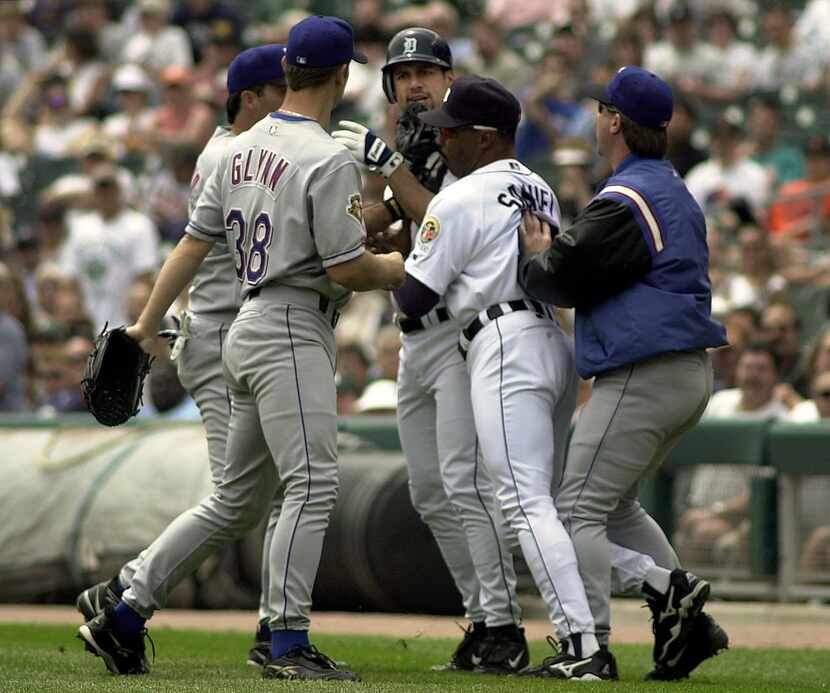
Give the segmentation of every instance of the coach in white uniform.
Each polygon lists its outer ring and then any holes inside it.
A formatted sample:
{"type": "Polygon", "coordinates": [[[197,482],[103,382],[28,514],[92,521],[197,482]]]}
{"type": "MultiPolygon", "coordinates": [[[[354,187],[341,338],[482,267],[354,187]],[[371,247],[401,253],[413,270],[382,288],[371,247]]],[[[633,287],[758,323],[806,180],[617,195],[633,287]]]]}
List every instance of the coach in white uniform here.
{"type": "MultiPolygon", "coordinates": [[[[446,668],[460,670],[476,669],[493,673],[513,673],[528,665],[529,656],[518,603],[513,560],[505,539],[506,529],[489,477],[481,465],[471,403],[469,375],[457,348],[459,327],[442,300],[429,313],[417,318],[397,317],[402,332],[397,405],[398,430],[408,469],[410,494],[413,506],[430,529],[462,598],[466,617],[472,622],[446,668]]],[[[448,44],[432,30],[417,27],[401,30],[389,43],[383,74],[385,95],[399,107],[399,118],[406,119],[414,109],[428,110],[440,103],[453,79],[452,58],[448,44]]],[[[403,214],[403,228],[398,234],[399,249],[408,252],[414,242],[426,208],[434,194],[425,184],[438,191],[456,182],[436,148],[428,160],[434,164],[427,173],[415,160],[404,165],[376,138],[375,150],[387,150],[390,163],[399,162],[394,170],[389,165],[375,169],[384,173],[394,196],[379,204],[368,206],[364,213],[369,238],[377,238],[403,214]]],[[[356,158],[364,163],[374,135],[358,124],[342,120],[333,137],[351,149],[356,158]]],[[[426,140],[437,141],[437,131],[422,124],[429,131],[426,140]]]]}
{"type": "MultiPolygon", "coordinates": [[[[502,511],[518,537],[526,561],[548,608],[560,640],[567,642],[567,656],[559,668],[544,667],[544,675],[581,679],[616,679],[616,663],[608,650],[599,646],[571,541],[557,516],[549,489],[561,476],[567,434],[576,399],[577,378],[571,341],[560,329],[549,306],[530,299],[518,283],[518,229],[524,209],[532,211],[558,227],[559,207],[553,192],[542,179],[515,159],[514,137],[521,113],[517,100],[496,81],[472,75],[454,81],[441,108],[420,115],[426,123],[440,128],[449,168],[460,180],[432,199],[406,266],[407,282],[396,294],[401,309],[411,318],[427,313],[443,296],[452,315],[463,328],[460,349],[467,359],[475,423],[486,467],[494,483],[502,511]]],[[[642,580],[654,561],[615,546],[613,562],[630,573],[625,586],[642,580]]]]}

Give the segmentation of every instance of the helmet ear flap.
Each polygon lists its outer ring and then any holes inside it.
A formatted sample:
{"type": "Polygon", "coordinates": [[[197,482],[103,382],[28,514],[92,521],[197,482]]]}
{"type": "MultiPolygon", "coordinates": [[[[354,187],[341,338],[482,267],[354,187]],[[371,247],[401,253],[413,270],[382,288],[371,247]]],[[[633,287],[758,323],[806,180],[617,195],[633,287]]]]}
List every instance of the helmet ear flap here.
{"type": "Polygon", "coordinates": [[[397,101],[392,80],[392,70],[387,68],[383,70],[382,81],[383,90],[389,103],[396,103],[397,101]]]}

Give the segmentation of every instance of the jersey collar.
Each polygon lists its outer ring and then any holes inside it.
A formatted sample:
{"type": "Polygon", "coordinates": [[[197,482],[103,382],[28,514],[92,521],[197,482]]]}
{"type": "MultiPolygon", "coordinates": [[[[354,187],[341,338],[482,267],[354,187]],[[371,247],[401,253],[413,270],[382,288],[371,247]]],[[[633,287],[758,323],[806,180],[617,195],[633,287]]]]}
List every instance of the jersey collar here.
{"type": "Polygon", "coordinates": [[[275,119],[288,121],[293,122],[299,122],[306,121],[317,122],[310,118],[305,116],[295,115],[290,114],[278,111],[275,111],[270,114],[271,117],[275,119]]]}

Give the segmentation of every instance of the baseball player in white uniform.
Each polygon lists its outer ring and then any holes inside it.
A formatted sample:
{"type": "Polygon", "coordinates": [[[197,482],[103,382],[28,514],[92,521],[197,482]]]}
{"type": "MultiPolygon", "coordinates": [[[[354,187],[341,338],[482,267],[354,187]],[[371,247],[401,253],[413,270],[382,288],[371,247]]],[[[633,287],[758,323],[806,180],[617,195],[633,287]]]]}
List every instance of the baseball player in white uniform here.
{"type": "MultiPolygon", "coordinates": [[[[527,667],[529,655],[516,594],[516,578],[511,554],[505,539],[506,528],[487,473],[480,461],[471,401],[469,375],[457,347],[459,325],[451,317],[443,300],[423,317],[398,319],[402,331],[397,410],[398,430],[408,466],[410,494],[415,509],[431,530],[458,589],[470,624],[448,665],[434,668],[512,673],[527,667]]],[[[426,28],[403,29],[390,41],[384,73],[384,88],[390,101],[399,104],[400,111],[419,103],[424,111],[440,103],[453,78],[451,50],[441,36],[426,28]]],[[[405,166],[400,166],[387,177],[395,199],[367,208],[365,216],[369,238],[379,236],[398,216],[399,207],[403,207],[410,245],[414,240],[427,203],[434,194],[405,166]]],[[[358,160],[366,162],[367,136],[375,137],[359,124],[341,122],[342,129],[332,135],[352,150],[358,160]]],[[[443,167],[442,180],[435,181],[443,190],[457,179],[443,167]]],[[[419,168],[410,161],[412,172],[419,168]]]]}
{"type": "MultiPolygon", "coordinates": [[[[181,320],[180,334],[172,352],[182,384],[197,403],[206,430],[211,479],[215,489],[221,483],[224,471],[228,419],[230,415],[230,395],[223,376],[222,357],[224,340],[240,305],[240,285],[232,269],[233,259],[225,242],[218,241],[196,274],[189,290],[189,308],[181,320]]],[[[245,131],[280,106],[285,94],[285,81],[281,62],[285,48],[280,43],[254,47],[241,52],[229,65],[227,79],[229,97],[227,105],[228,126],[219,126],[198,158],[192,180],[189,212],[192,216],[206,182],[215,169],[222,153],[235,136],[245,131]]],[[[89,588],[80,594],[76,604],[87,621],[105,609],[106,604],[114,605],[131,581],[143,557],[139,556],[123,566],[117,577],[89,588]]],[[[261,666],[267,661],[270,647],[269,615],[267,611],[268,560],[262,560],[262,591],[260,607],[260,621],[248,661],[261,666]]],[[[263,556],[267,556],[270,539],[280,510],[277,502],[265,535],[263,556]]]]}
{"type": "MultiPolygon", "coordinates": [[[[474,417],[484,461],[493,481],[502,511],[518,537],[526,562],[547,605],[564,652],[528,674],[590,680],[617,679],[616,661],[609,651],[599,645],[572,544],[556,512],[549,489],[561,479],[567,434],[576,399],[577,379],[571,340],[561,331],[549,306],[530,299],[518,284],[518,228],[525,210],[533,211],[558,228],[559,210],[555,195],[543,180],[515,159],[514,137],[521,113],[519,103],[498,82],[473,75],[460,78],[451,85],[442,107],[420,115],[425,122],[441,129],[448,166],[461,179],[432,200],[406,264],[407,281],[396,294],[402,310],[409,316],[423,315],[443,296],[452,315],[463,328],[459,346],[469,369],[474,417]]],[[[639,587],[655,565],[648,557],[614,546],[612,552],[618,580],[628,587],[639,587]]]]}
{"type": "Polygon", "coordinates": [[[358,167],[348,151],[327,134],[331,113],[344,92],[351,60],[368,61],[354,46],[351,26],[338,18],[311,16],[290,30],[283,66],[288,87],[283,107],[229,143],[206,185],[184,237],[165,262],[145,310],[127,334],[144,344],[154,334],[164,313],[194,275],[217,240],[224,237],[232,250],[243,303],[227,335],[223,360],[232,403],[223,480],[211,496],[173,522],[146,553],[121,601],[80,628],[80,635],[113,673],[133,673],[144,656],[145,621],[164,604],[169,590],[212,552],[255,526],[282,492],[282,507],[271,543],[269,599],[271,655],[262,672],[265,678],[355,681],[358,675],[342,669],[308,642],[311,596],[329,516],[337,495],[336,401],[334,379],[334,323],[351,290],[389,289],[402,284],[404,274],[401,254],[374,255],[366,252],[358,167]]]}

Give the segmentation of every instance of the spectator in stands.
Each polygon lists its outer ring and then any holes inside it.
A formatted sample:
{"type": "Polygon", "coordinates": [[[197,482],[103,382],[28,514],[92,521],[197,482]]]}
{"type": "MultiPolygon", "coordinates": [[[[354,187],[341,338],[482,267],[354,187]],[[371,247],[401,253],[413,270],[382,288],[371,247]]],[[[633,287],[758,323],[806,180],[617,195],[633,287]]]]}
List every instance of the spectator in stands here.
{"type": "MultiPolygon", "coordinates": [[[[57,73],[32,72],[28,74],[6,105],[3,116],[9,121],[5,125],[13,130],[11,140],[18,144],[16,148],[49,159],[64,159],[70,156],[74,147],[86,137],[90,136],[97,129],[95,120],[85,117],[77,117],[71,109],[67,81],[57,73]]],[[[4,139],[9,142],[10,133],[7,129],[4,133],[4,139]]]]}
{"type": "Polygon", "coordinates": [[[802,367],[801,348],[801,326],[797,313],[791,304],[781,301],[776,301],[769,304],[762,314],[759,335],[775,350],[779,363],[779,376],[781,384],[775,395],[791,409],[809,394],[810,383],[802,367]]]}
{"type": "Polygon", "coordinates": [[[730,10],[724,7],[711,12],[706,19],[708,41],[706,45],[706,70],[704,82],[699,85],[695,92],[701,97],[716,102],[730,102],[746,94],[751,88],[756,57],[755,50],[751,44],[738,40],[736,19],[730,10]]]}
{"type": "Polygon", "coordinates": [[[698,117],[696,109],[688,98],[679,93],[675,98],[673,115],[668,127],[668,145],[666,158],[671,162],[681,177],[685,177],[688,172],[697,165],[709,159],[709,153],[695,144],[692,139],[698,124],[698,117]]]}
{"type": "Polygon", "coordinates": [[[509,47],[503,30],[496,24],[484,18],[479,18],[472,24],[471,31],[473,39],[473,53],[464,65],[470,72],[494,78],[515,94],[519,94],[530,81],[531,69],[524,59],[509,47]]]}
{"type": "Polygon", "coordinates": [[[66,386],[60,405],[59,411],[65,412],[70,411],[76,412],[87,411],[81,392],[80,386],[85,374],[85,370],[89,355],[94,347],[93,341],[90,336],[82,335],[73,335],[68,338],[64,346],[63,359],[65,372],[66,386]]]}
{"type": "Polygon", "coordinates": [[[830,419],[830,370],[824,370],[818,372],[814,375],[810,384],[810,391],[811,399],[803,400],[790,410],[786,419],[793,422],[802,423],[808,423],[826,419],[830,419]]]}
{"type": "Polygon", "coordinates": [[[135,278],[152,275],[159,265],[157,232],[151,220],[143,214],[127,207],[124,203],[116,169],[106,164],[93,174],[95,207],[92,212],[76,215],[70,219],[69,235],[62,262],[63,268],[72,275],[79,278],[84,294],[86,308],[93,321],[94,328],[98,330],[107,322],[112,325],[126,324],[126,304],[128,287],[135,278]]]}
{"type": "Polygon", "coordinates": [[[374,374],[376,380],[397,380],[399,364],[399,354],[401,345],[400,330],[396,325],[391,324],[385,326],[379,330],[375,341],[376,363],[374,374]]]}
{"type": "Polygon", "coordinates": [[[173,66],[162,71],[160,78],[163,87],[162,104],[154,110],[148,128],[142,131],[141,136],[148,149],[161,153],[167,147],[178,145],[189,145],[201,149],[210,137],[215,126],[216,117],[210,107],[196,97],[191,90],[192,73],[184,68],[173,66]]]}
{"type": "Polygon", "coordinates": [[[395,414],[397,407],[397,381],[384,379],[374,381],[368,385],[359,399],[355,402],[354,413],[358,414],[382,416],[395,414]]]}
{"type": "Polygon", "coordinates": [[[219,110],[223,109],[227,100],[227,70],[231,62],[242,49],[242,37],[234,31],[234,26],[229,22],[217,22],[207,39],[205,46],[201,53],[201,58],[194,68],[192,79],[193,89],[207,99],[214,109],[219,110]]]}
{"type": "Polygon", "coordinates": [[[219,35],[240,37],[244,29],[244,20],[237,7],[237,3],[227,2],[223,0],[181,0],[177,5],[172,17],[172,24],[184,29],[189,37],[194,58],[197,62],[204,59],[206,53],[212,37],[219,35]]]}
{"type": "MultiPolygon", "coordinates": [[[[749,498],[748,483],[753,470],[745,466],[711,465],[703,464],[695,467],[692,476],[689,498],[690,509],[683,514],[678,525],[675,543],[685,563],[693,564],[720,562],[727,558],[745,558],[749,530],[747,518],[749,498]]],[[[722,418],[734,418],[748,420],[764,420],[784,417],[788,411],[786,405],[775,397],[775,393],[779,380],[779,366],[776,354],[768,344],[755,343],[748,346],[739,357],[736,374],[736,388],[719,391],[712,395],[703,419],[722,418]]]]}
{"type": "Polygon", "coordinates": [[[706,72],[708,61],[707,47],[698,37],[696,22],[690,6],[683,2],[678,2],[669,10],[666,32],[667,40],[661,40],[646,46],[644,57],[644,67],[678,86],[681,91],[694,92],[703,80],[706,72]]]}
{"type": "Polygon", "coordinates": [[[757,331],[758,317],[754,312],[746,309],[732,310],[722,318],[727,334],[728,346],[715,350],[711,353],[713,365],[714,379],[714,391],[718,391],[736,387],[736,378],[737,364],[740,356],[752,340],[757,331]]]}
{"type": "Polygon", "coordinates": [[[111,140],[116,149],[116,158],[120,159],[128,154],[142,151],[143,133],[152,127],[153,113],[149,107],[150,97],[153,87],[152,83],[144,71],[138,65],[126,64],[118,68],[113,76],[112,87],[116,94],[116,102],[118,110],[105,118],[102,125],[102,134],[111,140]]]}
{"type": "Polygon", "coordinates": [[[39,414],[45,416],[54,416],[65,402],[68,388],[68,371],[65,357],[66,335],[59,329],[52,327],[38,331],[33,337],[31,345],[34,403],[39,414]]]}
{"type": "Polygon", "coordinates": [[[561,223],[563,227],[569,225],[574,218],[587,206],[594,194],[591,173],[591,166],[593,159],[591,148],[589,144],[580,138],[566,138],[561,140],[554,150],[552,157],[557,180],[555,187],[560,207],[561,223]]]}
{"type": "Polygon", "coordinates": [[[787,285],[786,279],[777,272],[774,254],[767,234],[757,226],[745,225],[738,233],[739,264],[738,272],[732,274],[725,284],[723,296],[729,308],[751,307],[762,312],[769,302],[783,291],[787,285]]]}
{"type": "MultiPolygon", "coordinates": [[[[609,68],[614,72],[622,66],[631,65],[642,65],[644,61],[644,47],[637,33],[632,29],[625,28],[619,31],[615,36],[610,46],[609,68]]],[[[592,83],[602,83],[602,79],[595,75],[592,79],[592,83]]]]}
{"type": "Polygon", "coordinates": [[[143,193],[143,203],[141,207],[157,227],[161,240],[174,245],[181,237],[188,220],[188,206],[191,194],[191,179],[200,150],[190,145],[176,145],[166,150],[164,158],[166,165],[151,178],[143,193]]]}
{"type": "Polygon", "coordinates": [[[101,112],[110,81],[111,75],[107,64],[101,59],[98,42],[98,37],[89,30],[81,28],[72,28],[67,32],[62,54],[54,70],[66,78],[70,107],[77,116],[95,116],[101,112]]]}
{"type": "Polygon", "coordinates": [[[706,213],[712,213],[738,200],[746,200],[758,219],[770,197],[769,180],[765,169],[759,164],[743,154],[741,147],[743,128],[732,116],[724,116],[719,119],[712,132],[712,155],[710,159],[693,167],[685,177],[688,189],[706,213]]]}
{"type": "MultiPolygon", "coordinates": [[[[67,235],[65,220],[66,209],[62,203],[55,200],[43,199],[38,206],[35,214],[36,220],[35,232],[39,243],[39,263],[58,263],[60,259],[67,235]]],[[[34,298],[33,290],[26,293],[34,298]]]]}
{"type": "Polygon", "coordinates": [[[772,190],[777,190],[781,184],[803,178],[805,170],[804,154],[796,147],[780,142],[780,107],[777,99],[757,97],[752,102],[748,119],[749,143],[753,150],[752,158],[767,169],[772,190]]]}
{"type": "Polygon", "coordinates": [[[126,36],[123,26],[118,23],[111,21],[110,4],[107,0],[75,0],[71,11],[67,17],[67,25],[82,29],[87,31],[96,37],[101,58],[110,65],[118,64],[126,36]]]}
{"type": "Polygon", "coordinates": [[[29,357],[26,333],[22,325],[12,314],[13,305],[16,300],[13,275],[5,264],[0,263],[0,412],[13,412],[22,411],[26,408],[25,383],[24,377],[29,357]]]}
{"type": "Polygon", "coordinates": [[[60,327],[67,335],[91,338],[94,334],[92,323],[85,309],[83,295],[77,280],[73,278],[59,284],[53,300],[53,317],[54,324],[60,327]]]}
{"type": "Polygon", "coordinates": [[[568,71],[566,59],[558,50],[550,49],[539,64],[538,70],[529,88],[523,95],[523,110],[526,117],[520,125],[517,134],[516,142],[518,158],[530,162],[539,159],[547,161],[553,148],[561,138],[578,138],[593,141],[594,116],[577,98],[576,91],[577,85],[568,71]]]}
{"type": "Polygon", "coordinates": [[[122,62],[138,64],[155,79],[168,67],[174,66],[186,69],[192,67],[193,61],[189,38],[181,27],[168,25],[171,8],[171,0],[137,0],[140,16],[140,29],[126,40],[121,57],[122,62]]]}
{"type": "Polygon", "coordinates": [[[795,40],[791,10],[786,4],[770,3],[763,14],[763,30],[766,41],[759,53],[754,72],[755,79],[753,87],[757,90],[779,90],[784,87],[798,86],[808,91],[815,91],[821,86],[826,64],[826,56],[816,50],[816,45],[806,42],[799,42],[795,40]]]}
{"type": "Polygon", "coordinates": [[[337,371],[341,378],[348,381],[355,389],[358,397],[362,394],[369,382],[371,363],[363,347],[355,342],[337,345],[337,371]]]}
{"type": "Polygon", "coordinates": [[[49,262],[45,262],[40,265],[35,273],[34,280],[36,299],[32,305],[34,322],[39,330],[55,323],[55,298],[63,284],[75,280],[57,264],[49,262]]]}
{"type": "Polygon", "coordinates": [[[39,69],[45,62],[47,54],[45,43],[42,36],[36,29],[25,22],[23,3],[19,0],[7,0],[0,3],[0,108],[4,104],[8,96],[12,94],[26,75],[39,69]]]}
{"type": "Polygon", "coordinates": [[[804,178],[786,183],[781,186],[777,198],[770,209],[768,217],[768,227],[773,235],[805,241],[826,233],[830,214],[830,143],[827,136],[820,135],[809,138],[806,147],[806,174],[804,178]]]}

